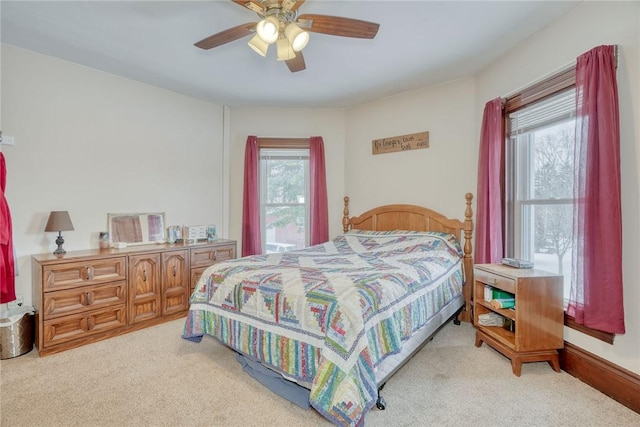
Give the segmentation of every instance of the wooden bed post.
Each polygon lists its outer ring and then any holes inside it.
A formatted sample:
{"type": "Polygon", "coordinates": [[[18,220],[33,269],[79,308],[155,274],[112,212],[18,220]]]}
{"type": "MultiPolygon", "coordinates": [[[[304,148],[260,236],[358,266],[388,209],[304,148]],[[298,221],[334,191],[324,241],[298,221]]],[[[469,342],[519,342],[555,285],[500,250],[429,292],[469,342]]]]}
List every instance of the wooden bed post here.
{"type": "Polygon", "coordinates": [[[465,194],[466,204],[464,226],[464,244],[463,248],[464,256],[465,285],[463,288],[465,303],[465,309],[461,314],[461,320],[469,322],[473,322],[473,310],[472,293],[474,282],[472,247],[471,241],[473,230],[473,211],[471,206],[473,198],[471,193],[465,194]]]}
{"type": "Polygon", "coordinates": [[[343,218],[342,220],[343,228],[343,232],[346,233],[349,231],[350,222],[349,219],[349,210],[348,206],[349,202],[349,197],[345,195],[344,200],[343,218]]]}

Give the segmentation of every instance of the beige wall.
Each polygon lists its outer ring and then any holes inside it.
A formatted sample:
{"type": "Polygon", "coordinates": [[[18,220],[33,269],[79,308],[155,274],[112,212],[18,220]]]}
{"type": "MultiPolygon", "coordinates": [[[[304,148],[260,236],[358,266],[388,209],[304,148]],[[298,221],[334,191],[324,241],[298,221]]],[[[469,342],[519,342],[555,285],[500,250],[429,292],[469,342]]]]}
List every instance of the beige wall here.
{"type": "Polygon", "coordinates": [[[499,96],[504,96],[575,60],[577,56],[600,44],[618,44],[620,55],[618,73],[620,108],[623,237],[623,269],[626,334],[617,336],[612,346],[584,335],[572,329],[565,328],[565,339],[570,342],[636,373],[640,373],[640,289],[639,280],[640,272],[640,162],[640,2],[584,2],[564,17],[521,44],[517,48],[477,76],[476,107],[476,128],[479,132],[484,103],[499,96]]]}
{"type": "Polygon", "coordinates": [[[350,108],[347,112],[347,137],[345,166],[346,190],[350,198],[351,214],[358,214],[379,205],[397,203],[406,203],[427,206],[451,217],[464,218],[465,192],[476,192],[476,165],[474,161],[477,149],[474,109],[475,84],[473,79],[469,78],[392,97],[350,108]],[[372,155],[372,140],[382,138],[421,132],[429,131],[429,148],[372,155]]]}
{"type": "Polygon", "coordinates": [[[19,272],[16,287],[27,303],[31,303],[31,279],[30,254],[54,251],[56,234],[43,232],[50,210],[68,210],[76,230],[63,233],[66,251],[97,247],[97,233],[107,229],[107,212],[165,212],[168,224],[222,224],[222,107],[88,68],[3,44],[2,49],[2,112],[3,134],[15,137],[15,146],[2,146],[8,168],[6,196],[12,212],[14,237],[19,272]]]}
{"type": "Polygon", "coordinates": [[[231,110],[230,127],[231,163],[230,192],[230,238],[237,240],[240,254],[241,241],[244,152],[248,134],[261,137],[306,138],[312,136],[323,136],[326,166],[330,239],[342,231],[341,223],[343,207],[344,187],[344,177],[345,115],[342,109],[303,109],[236,108],[231,110]]]}

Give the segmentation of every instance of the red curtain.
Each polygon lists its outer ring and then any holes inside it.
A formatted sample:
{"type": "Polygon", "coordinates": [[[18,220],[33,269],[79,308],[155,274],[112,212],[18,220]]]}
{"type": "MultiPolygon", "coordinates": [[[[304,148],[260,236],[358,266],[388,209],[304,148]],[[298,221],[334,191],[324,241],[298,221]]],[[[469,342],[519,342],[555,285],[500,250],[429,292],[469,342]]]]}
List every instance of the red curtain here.
{"type": "Polygon", "coordinates": [[[328,210],[325,163],[324,146],[322,137],[310,137],[310,188],[310,246],[327,242],[329,234],[328,227],[328,210]]]}
{"type": "Polygon", "coordinates": [[[502,184],[503,150],[502,102],[501,98],[497,98],[485,104],[481,133],[478,168],[478,176],[476,206],[476,226],[474,262],[479,263],[500,263],[503,256],[503,193],[502,184]]]}
{"type": "Polygon", "coordinates": [[[259,192],[259,151],[258,140],[256,136],[249,136],[247,140],[245,151],[244,174],[243,207],[242,236],[242,256],[254,255],[262,253],[260,219],[259,192]]]}
{"type": "Polygon", "coordinates": [[[0,152],[0,303],[6,303],[16,300],[15,289],[15,270],[12,237],[12,221],[8,203],[5,197],[6,179],[6,166],[4,154],[0,152]]]}
{"type": "Polygon", "coordinates": [[[576,137],[574,172],[574,243],[572,276],[570,298],[567,312],[579,323],[591,328],[611,333],[621,334],[625,332],[622,279],[622,234],[619,115],[614,46],[599,46],[578,57],[576,68],[576,137]]]}

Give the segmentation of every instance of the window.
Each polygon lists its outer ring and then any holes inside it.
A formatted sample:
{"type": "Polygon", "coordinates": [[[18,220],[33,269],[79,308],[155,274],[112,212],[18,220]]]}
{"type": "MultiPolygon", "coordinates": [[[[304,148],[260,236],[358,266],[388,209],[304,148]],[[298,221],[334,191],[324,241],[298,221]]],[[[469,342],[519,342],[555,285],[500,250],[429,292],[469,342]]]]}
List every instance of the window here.
{"type": "Polygon", "coordinates": [[[508,114],[506,122],[507,129],[506,156],[506,209],[506,255],[533,261],[536,268],[564,275],[564,297],[568,301],[571,281],[573,201],[573,179],[575,116],[575,88],[571,87],[549,97],[508,114]]]}
{"type": "Polygon", "coordinates": [[[308,246],[309,238],[309,149],[297,148],[260,148],[260,210],[263,253],[280,253],[308,246]]]}
{"type": "MultiPolygon", "coordinates": [[[[573,251],[580,257],[579,248],[573,248],[567,238],[573,231],[573,179],[563,170],[573,169],[575,145],[573,132],[578,124],[571,118],[578,110],[575,105],[576,67],[571,66],[506,98],[504,103],[505,151],[505,223],[505,255],[530,259],[540,268],[564,274],[564,293],[566,302],[569,296],[571,285],[573,251]]],[[[578,323],[565,312],[565,325],[608,343],[613,343],[614,334],[593,329],[578,323]]],[[[609,58],[609,49],[613,46],[600,46],[584,55],[602,54],[609,58]]],[[[616,142],[614,134],[606,136],[616,142]]]]}

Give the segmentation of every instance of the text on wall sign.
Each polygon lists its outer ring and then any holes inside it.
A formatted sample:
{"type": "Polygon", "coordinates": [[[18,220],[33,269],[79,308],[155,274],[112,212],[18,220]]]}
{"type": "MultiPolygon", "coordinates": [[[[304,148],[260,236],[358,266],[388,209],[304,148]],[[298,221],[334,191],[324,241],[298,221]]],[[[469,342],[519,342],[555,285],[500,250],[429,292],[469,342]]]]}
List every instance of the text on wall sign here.
{"type": "Polygon", "coordinates": [[[429,132],[422,132],[418,133],[383,138],[374,140],[372,140],[372,154],[379,154],[419,149],[429,148],[429,132]]]}

